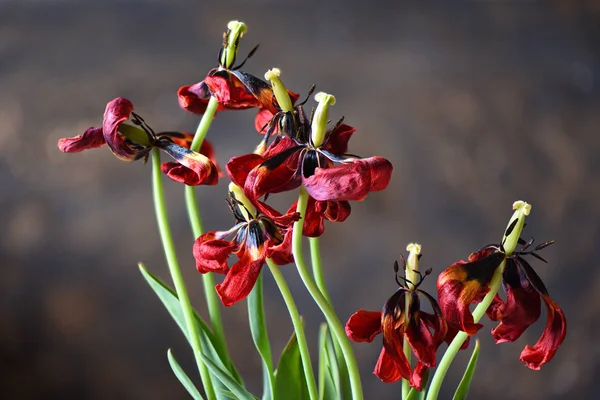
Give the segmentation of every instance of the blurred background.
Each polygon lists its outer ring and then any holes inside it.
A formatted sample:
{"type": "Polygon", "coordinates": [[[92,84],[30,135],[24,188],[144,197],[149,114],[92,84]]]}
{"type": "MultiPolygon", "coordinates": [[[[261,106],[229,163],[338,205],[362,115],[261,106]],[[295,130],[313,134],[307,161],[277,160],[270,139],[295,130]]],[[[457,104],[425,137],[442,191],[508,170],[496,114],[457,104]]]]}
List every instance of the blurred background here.
{"type": "MultiPolygon", "coordinates": [[[[353,205],[352,216],[343,224],[329,224],[321,241],[327,282],[342,321],[360,308],[378,310],[396,288],[391,267],[410,241],[423,244],[422,266],[437,272],[471,252],[502,237],[514,200],[525,199],[534,206],[523,237],[558,241],[543,253],[549,264],[531,262],[568,318],[568,336],[553,360],[539,371],[530,371],[518,359],[523,346],[536,342],[545,324],[545,315],[514,344],[493,345],[489,320],[479,335],[483,345],[471,399],[588,399],[600,397],[600,273],[596,255],[600,239],[600,55],[600,3],[596,1],[492,1],[418,2],[312,1],[25,1],[0,2],[0,297],[0,397],[7,399],[171,399],[188,398],[167,365],[166,351],[169,347],[192,376],[195,367],[183,337],[137,271],[136,262],[143,261],[152,272],[169,279],[152,209],[149,164],[119,162],[106,148],[75,154],[63,154],[56,148],[58,138],[74,136],[101,123],[105,104],[118,95],[131,99],[137,110],[155,130],[194,130],[199,118],[179,109],[176,96],[179,86],[199,82],[216,62],[226,22],[239,18],[249,26],[240,52],[242,56],[259,42],[260,49],[243,70],[261,77],[268,68],[279,67],[287,87],[304,95],[311,85],[338,96],[331,115],[357,127],[349,151],[364,156],[381,155],[396,166],[389,188],[353,205]]],[[[259,139],[253,128],[254,111],[220,113],[209,133],[222,167],[231,156],[251,152],[259,139]]],[[[250,389],[260,393],[260,363],[249,336],[245,303],[223,310],[230,350],[250,389]]],[[[205,315],[204,297],[191,254],[192,241],[180,185],[166,182],[172,222],[182,265],[195,306],[205,315]]],[[[382,345],[378,338],[371,344],[354,344],[362,370],[367,399],[399,399],[400,384],[383,384],[371,373],[382,345]]],[[[265,298],[275,357],[282,350],[292,330],[283,301],[271,277],[265,277],[265,298]]],[[[225,179],[216,186],[197,189],[207,230],[230,228],[233,220],[224,201],[227,183],[225,179]]],[[[322,318],[291,266],[283,269],[307,323],[311,345],[316,345],[316,333],[322,318]]],[[[468,356],[459,356],[440,398],[449,398],[459,380],[468,356]]],[[[422,287],[434,292],[435,278],[427,279],[422,287]]]]}

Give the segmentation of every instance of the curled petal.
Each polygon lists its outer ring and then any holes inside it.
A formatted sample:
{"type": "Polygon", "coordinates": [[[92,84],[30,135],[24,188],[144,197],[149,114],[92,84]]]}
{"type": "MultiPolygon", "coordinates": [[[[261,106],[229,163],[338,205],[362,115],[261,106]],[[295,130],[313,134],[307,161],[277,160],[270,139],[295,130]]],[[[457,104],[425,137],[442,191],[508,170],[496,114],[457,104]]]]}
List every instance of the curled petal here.
{"type": "Polygon", "coordinates": [[[435,299],[424,291],[420,291],[412,293],[409,317],[409,321],[405,332],[407,339],[419,361],[430,367],[434,367],[436,363],[435,355],[438,348],[445,339],[447,332],[447,325],[444,319],[440,308],[435,299]],[[433,315],[420,310],[420,305],[418,293],[426,297],[429,301],[434,311],[433,315]],[[431,327],[433,332],[429,331],[431,327]]]}
{"type": "Polygon", "coordinates": [[[547,320],[545,328],[541,336],[534,346],[527,345],[522,352],[520,358],[528,367],[535,370],[539,370],[542,365],[551,360],[559,346],[562,344],[566,335],[566,319],[562,310],[550,297],[544,285],[539,277],[528,263],[523,258],[519,258],[518,263],[522,267],[527,279],[532,286],[541,296],[547,308],[547,320]]]}
{"type": "Polygon", "coordinates": [[[61,138],[58,142],[58,146],[61,151],[67,153],[71,153],[80,152],[87,149],[97,148],[102,146],[106,143],[103,135],[102,128],[96,128],[90,127],[81,135],[70,138],[61,138]]]}
{"type": "Polygon", "coordinates": [[[359,310],[350,317],[345,326],[345,331],[348,338],[356,342],[370,342],[382,331],[381,318],[381,312],[359,310]]]}
{"type": "Polygon", "coordinates": [[[419,361],[415,367],[412,375],[412,379],[411,386],[415,388],[416,390],[420,391],[422,390],[423,378],[426,372],[428,371],[429,367],[426,366],[423,362],[419,361]]]}
{"type": "Polygon", "coordinates": [[[514,260],[508,259],[503,274],[503,278],[506,290],[506,302],[501,301],[501,305],[494,309],[494,316],[501,321],[499,325],[491,331],[496,343],[512,342],[518,339],[525,330],[539,319],[541,311],[541,305],[540,294],[536,292],[526,279],[522,280],[518,268],[514,260]]]}
{"type": "MultiPolygon", "coordinates": [[[[317,201],[309,195],[306,212],[304,217],[303,232],[303,236],[310,237],[318,237],[322,235],[325,229],[324,222],[326,219],[332,222],[342,222],[347,219],[351,211],[351,207],[348,201],[317,201]]],[[[295,210],[297,206],[297,201],[290,207],[289,211],[295,210]]]]}
{"type": "Polygon", "coordinates": [[[501,264],[505,257],[503,253],[489,249],[485,249],[470,256],[471,262],[457,261],[440,274],[437,281],[438,297],[442,312],[449,325],[454,325],[470,335],[474,334],[481,328],[483,324],[475,324],[469,306],[473,303],[479,303],[489,291],[489,284],[496,268],[501,264]]]}
{"type": "Polygon", "coordinates": [[[207,76],[204,81],[211,93],[217,100],[224,109],[245,109],[249,108],[260,107],[260,102],[250,93],[246,89],[240,81],[236,77],[229,75],[228,71],[219,71],[218,75],[207,76]]]}
{"type": "Polygon", "coordinates": [[[562,310],[549,296],[543,295],[542,298],[545,302],[548,313],[546,325],[541,337],[537,341],[534,346],[527,345],[521,353],[520,360],[526,364],[530,369],[539,370],[543,364],[551,360],[559,346],[562,344],[566,335],[566,319],[562,310]]]}
{"type": "Polygon", "coordinates": [[[327,142],[323,147],[326,150],[333,154],[341,156],[348,152],[348,143],[352,134],[356,131],[356,128],[350,126],[345,124],[341,124],[336,130],[331,133],[327,142]]]}
{"type": "Polygon", "coordinates": [[[389,161],[381,157],[376,156],[364,159],[355,159],[344,164],[329,168],[316,168],[315,173],[311,176],[302,178],[303,183],[309,194],[317,200],[323,201],[332,200],[338,201],[349,200],[361,201],[366,197],[369,192],[382,190],[386,188],[390,181],[393,168],[389,161]]]}
{"type": "Polygon", "coordinates": [[[196,261],[197,270],[201,273],[215,272],[224,274],[228,272],[227,259],[231,253],[237,251],[238,246],[235,242],[214,238],[219,236],[217,232],[213,231],[204,234],[197,238],[193,246],[193,254],[196,261]]]}
{"type": "Polygon", "coordinates": [[[204,114],[206,110],[211,95],[207,85],[204,81],[203,81],[193,85],[182,86],[178,91],[178,101],[181,108],[190,112],[197,114],[204,114]]]}
{"type": "Polygon", "coordinates": [[[230,306],[237,302],[246,298],[254,286],[266,259],[266,246],[263,245],[256,248],[256,251],[248,249],[244,249],[243,253],[238,262],[233,265],[227,274],[223,282],[215,286],[216,290],[222,302],[225,306],[230,306]]]}
{"type": "Polygon", "coordinates": [[[143,151],[134,148],[126,143],[122,136],[118,131],[120,125],[128,119],[133,109],[133,104],[128,100],[120,97],[113,100],[107,104],[104,116],[103,125],[102,129],[106,143],[114,154],[120,159],[126,161],[131,161],[139,159],[146,155],[147,151],[143,151]]]}
{"type": "Polygon", "coordinates": [[[166,163],[161,166],[161,170],[174,180],[192,186],[203,184],[204,185],[214,185],[218,182],[219,170],[211,160],[203,154],[197,153],[166,140],[157,140],[155,146],[162,149],[175,159],[178,163],[166,163]]]}
{"type": "MultiPolygon", "coordinates": [[[[255,128],[258,133],[265,134],[268,128],[269,123],[274,116],[274,115],[269,109],[263,108],[258,111],[258,112],[255,118],[255,128]]],[[[277,133],[277,128],[275,127],[272,133],[277,133]]]]}

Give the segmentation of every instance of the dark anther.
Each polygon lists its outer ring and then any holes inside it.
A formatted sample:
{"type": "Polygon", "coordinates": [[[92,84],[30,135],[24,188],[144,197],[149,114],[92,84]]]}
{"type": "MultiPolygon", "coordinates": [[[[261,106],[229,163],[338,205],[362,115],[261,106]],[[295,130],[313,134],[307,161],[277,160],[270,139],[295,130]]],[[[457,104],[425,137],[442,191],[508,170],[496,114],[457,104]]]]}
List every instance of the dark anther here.
{"type": "Polygon", "coordinates": [[[131,114],[132,115],[131,120],[134,124],[142,128],[147,135],[150,142],[154,142],[156,138],[156,135],[152,128],[147,124],[143,118],[136,113],[132,111],[131,114]]]}
{"type": "Polygon", "coordinates": [[[511,223],[507,228],[505,232],[504,236],[507,237],[511,234],[514,229],[516,225],[519,220],[519,218],[514,219],[511,223]]]}
{"type": "Polygon", "coordinates": [[[540,244],[535,247],[534,251],[538,251],[544,249],[544,248],[549,246],[555,243],[555,241],[553,240],[551,240],[540,244]]]}
{"type": "Polygon", "coordinates": [[[430,268],[426,270],[424,274],[426,276],[430,275],[432,272],[432,268],[430,268]]]}
{"type": "Polygon", "coordinates": [[[316,85],[314,83],[309,90],[306,97],[302,102],[297,105],[302,106],[309,100],[309,99],[312,94],[315,90],[316,89],[316,85]]]}
{"type": "Polygon", "coordinates": [[[246,211],[249,216],[254,217],[250,211],[246,207],[243,203],[236,198],[234,192],[229,192],[229,197],[230,198],[226,199],[228,205],[234,216],[238,222],[246,222],[245,216],[241,212],[239,208],[242,207],[246,211]]]}
{"type": "MultiPolygon", "coordinates": [[[[238,65],[230,69],[235,70],[240,69],[246,62],[249,59],[253,56],[258,49],[259,48],[259,44],[257,44],[248,54],[242,62],[238,65]]],[[[236,43],[236,48],[237,46],[239,43],[236,43]]],[[[238,41],[239,42],[239,38],[238,41]]]]}
{"type": "Polygon", "coordinates": [[[527,243],[524,239],[520,238],[518,240],[518,244],[523,245],[525,245],[527,243]]]}
{"type": "Polygon", "coordinates": [[[418,254],[417,259],[420,260],[423,254],[418,254]]]}

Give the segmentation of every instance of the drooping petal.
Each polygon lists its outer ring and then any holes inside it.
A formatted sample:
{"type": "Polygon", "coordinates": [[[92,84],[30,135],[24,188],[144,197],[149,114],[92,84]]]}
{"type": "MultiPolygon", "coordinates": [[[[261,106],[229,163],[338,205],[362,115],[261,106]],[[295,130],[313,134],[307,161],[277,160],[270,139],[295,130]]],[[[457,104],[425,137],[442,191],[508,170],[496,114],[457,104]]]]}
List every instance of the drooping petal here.
{"type": "Polygon", "coordinates": [[[458,327],[470,335],[474,334],[481,328],[483,324],[475,324],[469,306],[474,303],[479,303],[489,291],[489,284],[494,272],[504,259],[505,255],[494,248],[486,248],[470,255],[469,262],[461,261],[455,262],[440,274],[437,281],[438,297],[441,309],[446,320],[450,326],[458,327]]]}
{"type": "MultiPolygon", "coordinates": [[[[324,232],[325,227],[324,222],[326,220],[333,222],[342,222],[347,219],[351,211],[351,207],[348,201],[317,201],[309,195],[306,212],[304,217],[303,232],[303,236],[310,237],[320,237],[324,232]]],[[[297,202],[294,202],[289,211],[295,210],[297,206],[297,202]]]]}
{"type": "Polygon", "coordinates": [[[297,187],[301,184],[301,180],[297,178],[297,171],[300,160],[299,158],[302,150],[302,146],[295,146],[284,151],[268,159],[258,166],[251,170],[247,177],[244,187],[244,191],[250,199],[257,199],[267,193],[276,193],[297,187]]]}
{"type": "MultiPolygon", "coordinates": [[[[258,112],[255,118],[255,128],[258,133],[265,134],[268,128],[268,125],[274,116],[274,115],[269,109],[263,108],[258,111],[258,112]]],[[[273,134],[277,132],[277,128],[274,126],[273,134]]]]}
{"type": "Polygon", "coordinates": [[[322,147],[326,150],[336,155],[340,156],[346,154],[348,151],[348,143],[352,135],[357,129],[345,124],[341,124],[337,129],[330,134],[327,143],[322,147]]]}
{"type": "Polygon", "coordinates": [[[237,251],[238,245],[233,241],[229,241],[215,238],[219,236],[217,232],[212,231],[204,234],[197,238],[193,246],[193,254],[196,261],[197,270],[201,273],[215,272],[224,274],[228,272],[229,268],[227,262],[229,255],[233,252],[237,251]]]}
{"type": "Polygon", "coordinates": [[[161,170],[173,180],[192,186],[199,185],[215,185],[218,181],[219,171],[209,158],[202,154],[194,152],[184,147],[182,147],[168,140],[157,140],[154,145],[163,150],[179,163],[166,163],[161,166],[161,170]]]}
{"type": "Polygon", "coordinates": [[[98,128],[90,127],[81,135],[69,138],[61,138],[58,142],[58,147],[62,152],[71,153],[80,152],[87,149],[97,148],[102,146],[106,143],[103,135],[102,128],[98,128]]]}
{"type": "Polygon", "coordinates": [[[403,360],[391,355],[390,354],[386,347],[383,347],[373,373],[384,383],[394,383],[402,378],[409,379],[412,386],[412,373],[410,365],[402,353],[403,360]]]}
{"type": "Polygon", "coordinates": [[[391,163],[387,160],[381,157],[377,156],[363,159],[355,159],[340,165],[329,168],[316,168],[315,172],[312,176],[306,177],[302,176],[302,181],[309,194],[317,200],[323,201],[332,200],[338,201],[349,200],[361,201],[366,197],[369,192],[382,190],[386,188],[390,181],[393,168],[391,163]]]}
{"type": "Polygon", "coordinates": [[[233,265],[227,274],[223,282],[216,285],[216,290],[224,306],[230,306],[237,302],[246,298],[254,286],[266,259],[266,246],[263,245],[253,250],[245,247],[241,252],[241,256],[238,262],[233,265]]]}
{"type": "Polygon", "coordinates": [[[409,321],[405,333],[408,341],[418,359],[428,367],[433,367],[437,364],[435,356],[437,349],[444,340],[447,332],[447,326],[436,300],[424,291],[420,290],[416,292],[412,292],[409,313],[409,321]],[[433,315],[420,310],[420,303],[418,294],[425,296],[429,301],[434,311],[433,315]]]}
{"type": "Polygon", "coordinates": [[[204,114],[211,96],[210,92],[206,83],[203,81],[192,85],[181,86],[178,92],[178,101],[181,108],[190,112],[197,114],[204,114]]]}
{"type": "Polygon", "coordinates": [[[245,86],[240,82],[238,78],[230,74],[230,71],[222,70],[212,75],[207,76],[204,81],[208,87],[211,95],[215,97],[221,106],[226,109],[246,109],[250,108],[261,107],[260,101],[256,99],[252,93],[248,92],[245,86]]]}
{"type": "Polygon", "coordinates": [[[148,151],[142,151],[126,143],[123,137],[118,131],[120,125],[128,119],[133,109],[133,104],[128,100],[120,97],[111,101],[107,104],[104,116],[103,125],[102,129],[105,141],[115,155],[120,159],[126,161],[131,161],[139,159],[146,155],[148,151]]]}
{"type": "Polygon", "coordinates": [[[541,295],[547,309],[547,320],[545,328],[541,336],[536,343],[532,346],[527,345],[521,353],[520,360],[526,364],[530,369],[539,370],[543,364],[551,360],[559,346],[562,344],[566,335],[566,319],[562,310],[550,297],[543,283],[537,274],[533,269],[523,258],[519,258],[518,262],[523,269],[528,280],[536,291],[541,295]]]}
{"type": "Polygon", "coordinates": [[[429,367],[426,366],[423,362],[419,361],[418,361],[413,371],[412,378],[411,386],[415,388],[416,390],[421,391],[422,389],[423,382],[423,378],[426,372],[428,371],[429,367]]]}
{"type": "MultiPolygon", "coordinates": [[[[271,112],[272,115],[276,114],[280,109],[272,88],[270,84],[252,75],[239,70],[234,70],[230,73],[234,75],[245,88],[247,92],[251,94],[259,103],[261,109],[266,109],[271,112]]],[[[293,105],[298,100],[299,94],[287,90],[288,94],[293,105]]]]}
{"type": "Polygon", "coordinates": [[[345,326],[345,332],[349,339],[356,342],[372,342],[375,337],[382,331],[381,320],[381,311],[367,311],[361,309],[352,315],[347,322],[345,326]]]}
{"type": "Polygon", "coordinates": [[[518,339],[525,330],[539,319],[541,311],[541,305],[540,294],[534,290],[530,283],[525,279],[521,279],[520,273],[517,265],[514,260],[508,258],[503,273],[503,279],[506,292],[506,302],[502,302],[502,305],[494,310],[494,317],[501,321],[499,325],[491,331],[496,343],[512,342],[518,339]]]}

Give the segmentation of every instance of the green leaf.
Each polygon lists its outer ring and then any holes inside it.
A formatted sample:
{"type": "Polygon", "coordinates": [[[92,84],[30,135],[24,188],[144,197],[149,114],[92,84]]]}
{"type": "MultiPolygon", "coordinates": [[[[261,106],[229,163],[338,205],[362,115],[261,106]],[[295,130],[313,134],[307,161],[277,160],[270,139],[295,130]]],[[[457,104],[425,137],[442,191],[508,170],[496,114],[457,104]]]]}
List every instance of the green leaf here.
{"type": "Polygon", "coordinates": [[[427,391],[427,386],[429,382],[430,373],[430,369],[427,369],[427,370],[424,375],[422,381],[422,391],[419,391],[412,387],[407,396],[404,400],[423,400],[427,391]]]}
{"type": "Polygon", "coordinates": [[[305,378],[299,349],[295,333],[294,333],[288,342],[281,355],[275,375],[275,387],[276,399],[291,400],[303,400],[308,398],[308,390],[305,378]]]}
{"type": "MultiPolygon", "coordinates": [[[[175,321],[189,342],[187,326],[184,317],[179,301],[175,292],[171,289],[158,278],[149,272],[142,263],[138,264],[141,273],[151,287],[157,295],[169,313],[175,321]]],[[[240,383],[242,382],[241,378],[234,365],[226,356],[219,353],[213,344],[216,340],[211,330],[198,314],[194,311],[194,317],[199,329],[201,345],[204,353],[214,360],[217,360],[218,365],[225,366],[225,362],[229,366],[225,367],[235,379],[240,383]]]]}
{"type": "Polygon", "coordinates": [[[210,371],[228,388],[235,397],[233,398],[240,400],[256,400],[257,398],[247,391],[248,390],[244,387],[233,378],[228,371],[214,363],[213,360],[202,354],[200,356],[202,360],[210,371]]]}
{"type": "Polygon", "coordinates": [[[463,400],[467,398],[468,393],[475,370],[480,350],[480,344],[479,340],[476,340],[476,343],[468,365],[465,371],[462,379],[454,395],[453,400],[463,400]]]}
{"type": "Polygon", "coordinates": [[[340,392],[341,393],[339,370],[335,353],[335,350],[329,334],[327,324],[323,323],[320,327],[319,334],[319,400],[341,400],[340,392]]]}
{"type": "Polygon", "coordinates": [[[176,360],[172,353],[170,348],[167,353],[169,363],[175,375],[178,379],[182,385],[188,392],[194,400],[203,400],[203,398],[195,386],[182,368],[176,360]]]}
{"type": "Polygon", "coordinates": [[[263,300],[263,274],[261,273],[258,278],[254,287],[247,299],[248,312],[251,334],[255,345],[262,359],[263,375],[263,400],[270,400],[275,398],[273,391],[274,377],[272,357],[269,339],[267,331],[263,300]]]}

